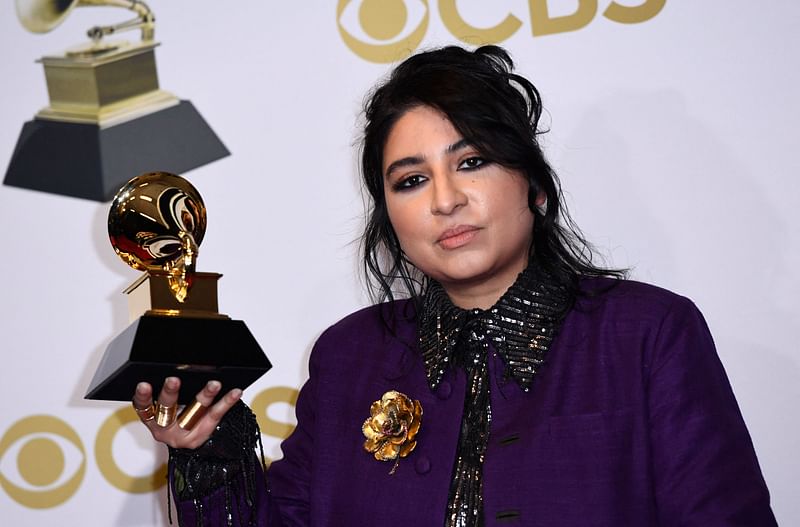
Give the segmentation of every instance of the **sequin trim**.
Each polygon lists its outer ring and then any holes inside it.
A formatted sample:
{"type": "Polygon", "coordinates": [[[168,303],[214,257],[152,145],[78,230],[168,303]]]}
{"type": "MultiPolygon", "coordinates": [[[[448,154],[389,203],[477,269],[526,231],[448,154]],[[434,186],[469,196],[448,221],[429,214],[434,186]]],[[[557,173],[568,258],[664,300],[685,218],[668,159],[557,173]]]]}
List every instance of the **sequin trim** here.
{"type": "Polygon", "coordinates": [[[504,378],[512,379],[525,391],[529,390],[536,375],[544,364],[551,345],[574,298],[569,289],[558,283],[533,262],[491,309],[465,310],[453,305],[441,285],[432,281],[425,292],[418,333],[420,347],[430,387],[435,390],[450,367],[462,367],[468,375],[467,389],[446,514],[445,527],[478,527],[483,525],[482,470],[491,424],[491,409],[488,368],[489,342],[495,348],[505,363],[504,378]]]}
{"type": "MultiPolygon", "coordinates": [[[[238,525],[255,525],[255,503],[257,487],[256,477],[263,477],[265,464],[260,432],[255,415],[243,402],[239,401],[225,416],[209,440],[197,450],[169,448],[169,460],[171,479],[171,487],[176,503],[190,499],[194,506],[196,527],[202,527],[207,521],[211,525],[234,526],[234,514],[238,525]],[[205,507],[203,502],[222,488],[222,512],[225,518],[206,518],[206,510],[215,510],[215,507],[205,507]],[[254,450],[257,444],[261,453],[261,470],[254,450]]],[[[178,507],[179,514],[178,523],[182,526],[186,525],[178,507]]]]}

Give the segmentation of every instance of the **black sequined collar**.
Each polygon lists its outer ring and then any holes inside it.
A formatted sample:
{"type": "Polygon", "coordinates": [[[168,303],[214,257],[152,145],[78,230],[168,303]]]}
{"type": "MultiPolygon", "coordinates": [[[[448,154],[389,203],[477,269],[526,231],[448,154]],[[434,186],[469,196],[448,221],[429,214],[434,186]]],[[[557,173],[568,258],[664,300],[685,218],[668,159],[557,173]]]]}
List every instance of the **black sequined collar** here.
{"type": "Polygon", "coordinates": [[[532,262],[518,277],[515,282],[492,308],[485,310],[478,309],[466,310],[453,305],[440,283],[431,281],[424,295],[418,333],[420,348],[426,368],[428,383],[434,390],[449,366],[465,366],[462,362],[470,359],[459,353],[462,340],[470,338],[490,341],[505,362],[505,378],[513,378],[526,392],[530,387],[534,377],[545,361],[547,354],[565,315],[572,305],[574,296],[570,290],[532,262]]]}

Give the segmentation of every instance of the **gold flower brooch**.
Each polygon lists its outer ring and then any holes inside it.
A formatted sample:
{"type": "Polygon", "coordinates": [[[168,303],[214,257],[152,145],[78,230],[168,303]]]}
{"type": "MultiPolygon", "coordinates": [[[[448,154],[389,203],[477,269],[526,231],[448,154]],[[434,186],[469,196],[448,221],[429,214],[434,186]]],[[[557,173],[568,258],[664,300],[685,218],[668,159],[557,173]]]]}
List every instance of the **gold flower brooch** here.
{"type": "Polygon", "coordinates": [[[362,431],[366,439],[364,447],[367,452],[373,453],[376,460],[383,461],[396,461],[390,473],[394,473],[399,463],[399,459],[408,456],[414,449],[416,445],[416,437],[421,425],[422,408],[418,400],[413,400],[399,392],[393,390],[385,393],[380,400],[373,402],[370,408],[370,416],[362,426],[362,431]]]}

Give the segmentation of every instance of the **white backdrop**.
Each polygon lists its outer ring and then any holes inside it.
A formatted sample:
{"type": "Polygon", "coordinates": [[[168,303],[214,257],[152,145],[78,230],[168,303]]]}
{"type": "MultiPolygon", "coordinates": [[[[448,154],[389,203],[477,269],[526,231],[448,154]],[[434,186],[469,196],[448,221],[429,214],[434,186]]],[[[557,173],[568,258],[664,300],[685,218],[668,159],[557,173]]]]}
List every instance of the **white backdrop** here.
{"type": "MultiPolygon", "coordinates": [[[[542,91],[550,132],[545,139],[548,156],[561,176],[573,214],[590,239],[605,250],[611,264],[634,267],[633,276],[691,297],[705,313],[748,424],[781,525],[800,525],[797,476],[800,472],[798,411],[800,364],[795,336],[800,289],[795,268],[800,261],[798,222],[798,67],[800,4],[790,0],[756,3],[742,0],[668,1],[660,13],[641,23],[621,24],[603,15],[612,0],[600,0],[589,23],[578,30],[534,37],[529,6],[538,0],[460,0],[454,4],[466,22],[487,29],[513,13],[520,27],[502,43],[542,91]]],[[[157,60],[162,87],[194,103],[233,155],[186,174],[202,194],[209,211],[209,226],[199,259],[200,270],[222,272],[220,310],[246,322],[276,366],[244,395],[272,403],[266,412],[276,422],[292,424],[291,394],[305,379],[308,350],[321,330],[368,301],[359,282],[356,254],[362,211],[356,167],[359,110],[364,93],[390,66],[367,61],[346,46],[337,26],[337,2],[207,2],[150,0],[157,19],[157,60]]],[[[0,390],[0,510],[7,525],[166,525],[163,482],[151,475],[164,458],[135,423],[124,425],[113,415],[123,405],[83,401],[82,396],[107,342],[128,325],[123,290],[137,275],[115,256],[106,238],[106,204],[1,186],[0,195],[2,382],[0,390]],[[36,470],[39,458],[50,462],[36,470]]],[[[16,20],[12,1],[0,6],[0,79],[0,165],[8,162],[23,123],[48,102],[39,57],[81,42],[84,30],[96,23],[113,23],[129,16],[119,9],[77,9],[58,30],[44,36],[27,33],[16,20]]],[[[408,22],[396,40],[411,32],[428,15],[421,47],[458,42],[446,25],[448,1],[383,0],[387,10],[407,5],[408,22]]],[[[351,9],[377,0],[352,0],[338,19],[355,38],[371,41],[351,9]]],[[[588,0],[549,0],[552,16],[593,8],[588,0]]],[[[270,458],[279,455],[277,438],[264,436],[270,458]]],[[[621,0],[616,4],[634,7],[657,1],[621,0]]]]}

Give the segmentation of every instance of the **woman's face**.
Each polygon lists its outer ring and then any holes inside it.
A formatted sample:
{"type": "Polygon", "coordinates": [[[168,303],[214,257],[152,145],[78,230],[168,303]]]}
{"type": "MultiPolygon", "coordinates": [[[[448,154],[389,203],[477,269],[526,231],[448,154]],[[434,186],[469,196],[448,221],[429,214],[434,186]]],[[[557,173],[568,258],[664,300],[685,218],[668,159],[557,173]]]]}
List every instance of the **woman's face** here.
{"type": "Polygon", "coordinates": [[[455,304],[464,308],[491,307],[527,265],[534,218],[528,206],[528,183],[522,174],[486,160],[476,148],[466,142],[444,114],[430,107],[420,106],[407,111],[392,128],[383,150],[383,168],[385,197],[390,220],[406,256],[422,272],[441,283],[455,304]]]}

